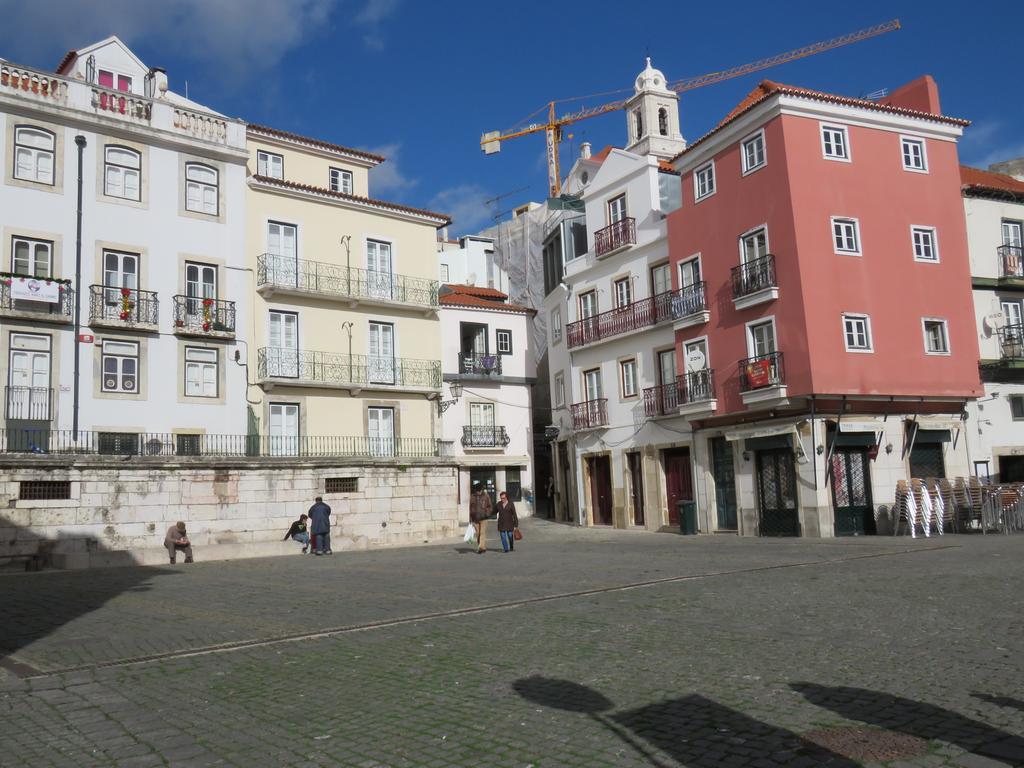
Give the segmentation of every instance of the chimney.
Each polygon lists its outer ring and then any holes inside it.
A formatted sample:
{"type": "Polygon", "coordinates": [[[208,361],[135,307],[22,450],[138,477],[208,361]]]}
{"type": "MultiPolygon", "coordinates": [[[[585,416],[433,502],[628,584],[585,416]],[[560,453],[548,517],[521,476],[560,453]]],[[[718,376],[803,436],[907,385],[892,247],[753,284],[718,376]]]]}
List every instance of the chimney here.
{"type": "Polygon", "coordinates": [[[581,159],[591,159],[591,144],[588,142],[582,142],[580,150],[580,155],[581,159]]]}

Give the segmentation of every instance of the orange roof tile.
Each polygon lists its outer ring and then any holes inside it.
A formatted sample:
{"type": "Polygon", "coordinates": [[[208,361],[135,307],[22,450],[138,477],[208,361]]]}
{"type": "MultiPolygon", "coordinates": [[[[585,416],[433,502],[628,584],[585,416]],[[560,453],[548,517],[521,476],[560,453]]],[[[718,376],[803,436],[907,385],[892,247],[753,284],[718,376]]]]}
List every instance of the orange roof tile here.
{"type": "Polygon", "coordinates": [[[604,147],[601,151],[591,157],[590,159],[596,162],[603,162],[614,148],[616,148],[611,145],[609,145],[604,147]]]}
{"type": "Polygon", "coordinates": [[[464,284],[446,284],[442,286],[449,293],[476,296],[484,298],[497,299],[504,301],[508,299],[508,295],[493,288],[487,287],[464,284]]]}
{"type": "Polygon", "coordinates": [[[965,194],[975,193],[980,194],[1000,194],[1012,196],[1024,200],[1024,183],[1009,175],[974,168],[966,166],[960,166],[962,188],[965,194]]]}
{"type": "Polygon", "coordinates": [[[450,293],[439,296],[439,303],[443,306],[455,306],[496,311],[529,314],[536,314],[536,310],[524,306],[506,303],[468,294],[450,293]]]}
{"type": "Polygon", "coordinates": [[[255,124],[248,124],[247,131],[256,134],[262,134],[274,136],[315,146],[332,151],[356,156],[379,164],[386,160],[383,156],[368,152],[335,144],[266,126],[255,124]]]}

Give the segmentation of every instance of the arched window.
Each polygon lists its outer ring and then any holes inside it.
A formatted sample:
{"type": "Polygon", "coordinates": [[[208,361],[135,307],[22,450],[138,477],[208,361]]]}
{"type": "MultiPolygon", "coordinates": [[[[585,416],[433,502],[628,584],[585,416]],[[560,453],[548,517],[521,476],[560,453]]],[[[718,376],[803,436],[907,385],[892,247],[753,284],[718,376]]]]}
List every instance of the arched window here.
{"type": "Polygon", "coordinates": [[[642,112],[640,108],[637,108],[634,112],[636,134],[636,138],[638,139],[642,138],[644,134],[643,129],[643,125],[642,112]]]}
{"type": "Polygon", "coordinates": [[[55,135],[49,131],[27,126],[15,126],[15,161],[14,178],[52,185],[54,184],[55,135]]]}
{"type": "Polygon", "coordinates": [[[658,113],[659,127],[659,132],[661,136],[668,136],[668,114],[666,108],[660,108],[658,113]]]}
{"type": "Polygon", "coordinates": [[[134,150],[121,146],[109,145],[105,148],[104,183],[104,194],[108,196],[140,201],[141,161],[141,154],[134,150]]]}
{"type": "Polygon", "coordinates": [[[186,210],[217,216],[218,212],[218,183],[219,175],[217,170],[209,166],[198,163],[186,163],[185,169],[186,181],[186,210]]]}

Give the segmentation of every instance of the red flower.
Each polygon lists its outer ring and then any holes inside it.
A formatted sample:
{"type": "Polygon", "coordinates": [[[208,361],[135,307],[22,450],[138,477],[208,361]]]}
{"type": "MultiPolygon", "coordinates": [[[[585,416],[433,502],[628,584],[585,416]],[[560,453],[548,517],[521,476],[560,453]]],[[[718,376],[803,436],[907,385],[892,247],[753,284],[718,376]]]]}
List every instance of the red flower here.
{"type": "Polygon", "coordinates": [[[212,306],[214,302],[215,301],[211,298],[207,298],[203,299],[203,306],[208,307],[212,306]]]}
{"type": "Polygon", "coordinates": [[[204,322],[201,328],[205,331],[209,331],[211,327],[211,323],[209,322],[204,322]]]}
{"type": "Polygon", "coordinates": [[[125,297],[127,297],[131,295],[131,290],[128,288],[122,288],[121,291],[121,295],[125,297]]]}
{"type": "Polygon", "coordinates": [[[120,319],[124,321],[128,320],[129,318],[129,313],[126,311],[122,311],[120,314],[120,319]]]}

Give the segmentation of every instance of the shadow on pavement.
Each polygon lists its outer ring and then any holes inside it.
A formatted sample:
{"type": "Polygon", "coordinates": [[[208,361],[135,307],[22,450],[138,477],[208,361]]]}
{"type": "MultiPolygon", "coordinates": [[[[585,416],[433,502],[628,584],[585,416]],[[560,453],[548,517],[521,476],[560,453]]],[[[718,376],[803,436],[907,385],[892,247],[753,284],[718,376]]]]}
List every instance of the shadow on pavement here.
{"type": "Polygon", "coordinates": [[[656,766],[666,766],[648,745],[683,765],[712,768],[767,757],[777,764],[853,768],[857,763],[788,731],[757,720],[700,695],[691,695],[609,715],[603,714],[614,707],[613,703],[597,691],[573,682],[535,676],[514,681],[513,688],[519,695],[535,704],[588,715],[592,720],[615,734],[656,766]]]}
{"type": "Polygon", "coordinates": [[[980,700],[1000,707],[1018,709],[1024,712],[1024,700],[1014,698],[1005,696],[999,696],[982,693],[972,693],[971,696],[980,700]]]}
{"type": "MultiPolygon", "coordinates": [[[[832,711],[850,720],[856,720],[890,730],[929,740],[938,740],[953,744],[969,752],[1009,763],[1016,766],[1024,765],[1024,739],[941,707],[888,694],[860,688],[823,686],[811,683],[794,683],[790,686],[813,704],[832,711]]],[[[985,694],[971,694],[978,698],[996,703],[994,699],[1007,700],[1000,697],[989,697],[985,694]]],[[[1014,699],[1009,699],[1014,707],[1021,704],[1014,699]]]]}

